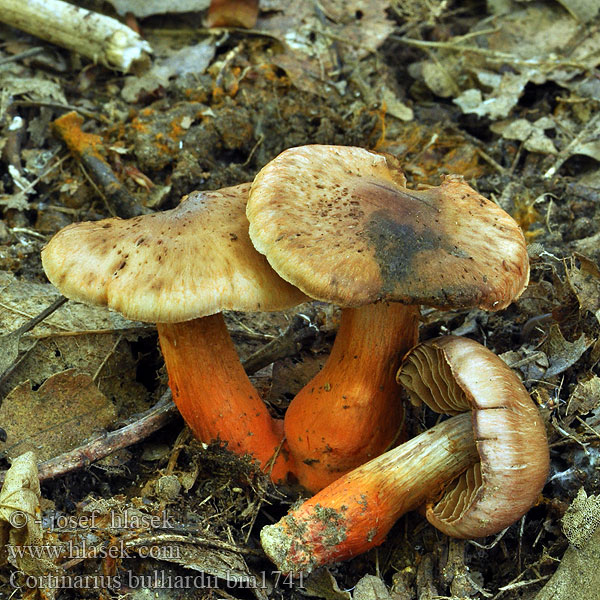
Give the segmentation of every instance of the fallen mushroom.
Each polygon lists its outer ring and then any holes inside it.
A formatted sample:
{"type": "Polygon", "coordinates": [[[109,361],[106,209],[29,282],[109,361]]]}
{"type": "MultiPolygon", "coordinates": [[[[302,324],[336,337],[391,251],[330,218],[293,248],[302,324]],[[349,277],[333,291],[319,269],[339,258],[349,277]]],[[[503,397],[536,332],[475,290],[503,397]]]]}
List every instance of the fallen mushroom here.
{"type": "Polygon", "coordinates": [[[261,254],[255,251],[248,237],[248,225],[244,211],[249,189],[249,183],[216,191],[194,192],[184,198],[179,206],[171,210],[126,220],[116,218],[73,224],[57,233],[42,252],[42,262],[48,278],[66,297],[88,303],[105,305],[135,320],[156,322],[161,346],[175,403],[196,437],[204,441],[219,440],[226,443],[230,450],[240,455],[249,454],[277,481],[284,479],[292,464],[286,451],[275,454],[282,441],[282,423],[273,419],[243,369],[220,310],[262,311],[288,308],[306,300],[301,292],[278,277],[261,254]]]}
{"type": "Polygon", "coordinates": [[[263,168],[252,184],[247,209],[252,242],[281,276],[315,299],[344,306],[338,334],[326,365],[293,399],[283,420],[287,440],[295,461],[300,484],[314,492],[394,445],[402,428],[403,412],[395,377],[401,356],[417,343],[419,304],[448,308],[478,307],[487,310],[501,310],[521,294],[528,282],[529,267],[524,236],[515,221],[499,207],[476,192],[458,176],[446,176],[441,186],[423,190],[406,189],[406,180],[395,158],[359,148],[315,145],[288,149],[263,168]]]}
{"type": "Polygon", "coordinates": [[[549,455],[544,423],[523,385],[511,369],[489,350],[471,339],[447,336],[420,344],[405,359],[398,375],[415,405],[423,402],[433,410],[454,416],[342,477],[292,511],[276,524],[265,527],[261,533],[261,541],[266,553],[283,573],[306,573],[317,567],[354,556],[382,543],[395,521],[407,511],[424,508],[427,519],[445,534],[460,538],[476,538],[496,533],[519,519],[538,498],[548,473],[549,455]]]}

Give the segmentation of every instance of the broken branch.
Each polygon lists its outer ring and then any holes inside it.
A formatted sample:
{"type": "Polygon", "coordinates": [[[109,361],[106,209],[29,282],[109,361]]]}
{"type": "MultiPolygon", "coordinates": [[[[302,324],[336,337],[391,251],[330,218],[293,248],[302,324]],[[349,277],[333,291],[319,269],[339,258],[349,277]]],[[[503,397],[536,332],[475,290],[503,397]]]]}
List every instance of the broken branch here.
{"type": "Polygon", "coordinates": [[[0,21],[24,31],[39,38],[76,52],[94,61],[125,72],[129,70],[133,63],[143,58],[145,53],[151,53],[152,49],[148,42],[144,40],[134,31],[113,18],[81,8],[60,0],[31,0],[24,2],[17,0],[0,0],[0,21]]]}

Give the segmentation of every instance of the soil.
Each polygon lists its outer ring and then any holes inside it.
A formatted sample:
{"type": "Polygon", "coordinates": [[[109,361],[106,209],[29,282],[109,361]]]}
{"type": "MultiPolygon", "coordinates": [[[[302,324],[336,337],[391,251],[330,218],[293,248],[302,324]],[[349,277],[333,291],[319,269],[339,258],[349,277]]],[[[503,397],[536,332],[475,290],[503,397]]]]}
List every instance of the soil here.
{"type": "MultiPolygon", "coordinates": [[[[209,36],[216,48],[212,64],[205,72],[178,75],[127,100],[122,95],[127,79],[138,75],[125,75],[48,44],[41,54],[8,63],[15,76],[52,82],[68,102],[15,93],[1,104],[3,122],[0,169],[0,269],[27,283],[46,283],[39,252],[55,232],[72,222],[105,218],[132,206],[111,203],[111,195],[53,132],[52,122],[74,108],[82,115],[82,131],[96,136],[99,152],[133,205],[148,211],[169,209],[193,189],[216,189],[252,180],[264,165],[286,148],[307,144],[353,145],[394,154],[403,165],[410,186],[438,185],[443,174],[459,173],[483,195],[494,198],[522,226],[530,246],[530,285],[520,299],[501,312],[423,310],[420,339],[451,333],[471,337],[505,358],[517,370],[546,422],[552,462],[550,477],[536,505],[523,518],[496,537],[473,541],[454,541],[433,529],[418,512],[402,517],[381,546],[351,560],[328,567],[307,580],[293,580],[278,572],[261,551],[259,531],[282,517],[298,498],[297,490],[274,486],[255,466],[220,447],[193,440],[177,417],[151,436],[100,461],[42,484],[42,509],[53,515],[81,517],[95,510],[106,516],[127,510],[170,517],[162,529],[135,527],[125,537],[106,527],[93,532],[88,544],[117,544],[127,537],[131,558],[99,556],[71,562],[70,575],[150,577],[157,573],[173,578],[204,574],[206,585],[198,589],[153,589],[153,598],[351,598],[435,599],[440,598],[532,599],[555,570],[568,545],[560,521],[579,488],[599,494],[596,378],[599,358],[600,245],[594,239],[600,220],[600,190],[579,180],[596,166],[592,158],[576,154],[564,162],[554,178],[542,177],[556,157],[525,150],[521,142],[492,133],[489,118],[464,114],[452,100],[435,95],[408,68],[425,54],[388,36],[375,50],[350,59],[340,50],[335,85],[345,93],[315,92],[272,59],[282,48],[279,40],[234,29],[218,37],[204,29],[191,32],[189,18],[172,15],[137,20],[141,30],[153,44],[182,48],[209,36]],[[35,164],[49,165],[56,156],[64,160],[53,170],[43,173],[23,205],[8,202],[18,191],[11,166],[32,181],[35,164]],[[372,92],[383,79],[413,114],[412,120],[398,120],[372,92]],[[134,541],[152,534],[163,555],[145,558],[134,541]],[[16,136],[7,125],[20,116],[26,129],[16,136]],[[226,573],[241,573],[238,584],[227,582],[226,573]],[[176,558],[163,554],[176,548],[176,558]]],[[[151,326],[121,338],[111,373],[121,381],[102,390],[115,404],[120,422],[153,405],[167,388],[155,331],[151,326]]],[[[319,303],[311,308],[320,331],[292,355],[259,372],[254,379],[274,414],[280,417],[296,391],[323,365],[333,338],[337,316],[334,310],[319,303]]],[[[14,567],[7,563],[0,572],[1,597],[88,598],[147,597],[139,585],[38,592],[23,573],[15,595],[14,567]]],[[[470,2],[421,27],[389,8],[387,13],[396,28],[431,41],[465,33],[485,8],[482,3],[470,2]]],[[[286,328],[291,314],[227,316],[240,356],[247,356],[286,328]]],[[[512,113],[530,119],[553,114],[567,92],[556,83],[529,84],[512,113]]],[[[0,60],[40,43],[12,28],[0,28],[0,60]]],[[[434,415],[408,408],[407,429],[412,436],[436,421],[434,415]]],[[[1,389],[4,396],[28,377],[38,387],[47,375],[22,370],[1,389]]],[[[48,544],[66,540],[70,533],[59,529],[46,535],[48,544]]],[[[52,366],[53,341],[43,341],[47,359],[52,366]]],[[[81,358],[55,370],[81,364],[81,358]]]]}

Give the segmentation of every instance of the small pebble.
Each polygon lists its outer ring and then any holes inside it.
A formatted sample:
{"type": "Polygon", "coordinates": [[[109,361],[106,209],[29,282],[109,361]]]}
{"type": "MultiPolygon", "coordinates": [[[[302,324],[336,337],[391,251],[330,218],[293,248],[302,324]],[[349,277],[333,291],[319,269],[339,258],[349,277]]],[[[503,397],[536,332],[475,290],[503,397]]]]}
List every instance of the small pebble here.
{"type": "Polygon", "coordinates": [[[177,477],[173,475],[164,475],[158,479],[155,485],[155,491],[159,499],[167,501],[175,501],[181,490],[181,485],[177,477]]]}

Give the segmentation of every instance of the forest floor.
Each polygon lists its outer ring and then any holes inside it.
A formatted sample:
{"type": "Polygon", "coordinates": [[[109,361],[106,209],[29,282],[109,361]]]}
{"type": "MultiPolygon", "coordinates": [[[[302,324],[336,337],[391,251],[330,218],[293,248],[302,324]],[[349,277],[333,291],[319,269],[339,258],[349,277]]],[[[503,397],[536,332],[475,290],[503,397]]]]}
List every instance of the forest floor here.
{"type": "MultiPolygon", "coordinates": [[[[0,333],[7,333],[30,320],[58,297],[41,268],[40,251],[57,231],[73,222],[168,209],[193,190],[210,190],[251,181],[262,167],[286,148],[307,144],[353,145],[395,155],[402,165],[410,186],[439,185],[443,174],[457,174],[513,216],[526,234],[531,264],[530,286],[517,301],[501,312],[422,310],[421,340],[444,334],[466,335],[486,345],[516,370],[543,415],[551,448],[551,473],[539,501],[524,517],[497,537],[473,541],[451,541],[414,512],[399,520],[382,546],[351,560],[326,567],[298,581],[280,575],[260,549],[260,528],[279,519],[298,498],[297,492],[275,487],[249,462],[193,440],[176,414],[165,415],[160,428],[111,454],[82,460],[41,484],[44,545],[86,540],[89,548],[120,547],[128,556],[60,556],[60,569],[11,559],[0,571],[0,597],[55,598],[300,598],[401,600],[534,598],[555,571],[569,544],[560,522],[581,487],[590,495],[600,493],[600,165],[600,16],[595,2],[579,2],[573,15],[559,2],[387,0],[261,1],[258,19],[250,28],[206,28],[205,12],[128,16],[153,49],[152,58],[131,73],[119,72],[7,26],[0,27],[0,333]],[[141,526],[132,531],[85,527],[86,514],[121,515],[168,515],[166,527],[141,526]],[[113,576],[112,589],[81,585],[56,590],[35,578],[48,571],[76,576],[113,576]],[[157,574],[173,578],[203,574],[205,586],[161,585],[149,580],[157,574]],[[73,139],[93,145],[104,162],[95,166],[74,150],[73,139]],[[66,136],[52,123],[73,110],[78,114],[66,136]],[[118,190],[106,184],[104,168],[116,178],[118,190]]],[[[6,432],[4,467],[26,450],[34,449],[40,463],[62,455],[104,431],[114,431],[148,411],[168,389],[154,325],[131,322],[102,308],[69,302],[19,339],[4,339],[0,364],[0,424],[6,432]]],[[[285,331],[296,313],[306,314],[314,330],[291,355],[265,365],[252,377],[274,415],[282,416],[291,398],[325,362],[339,318],[335,308],[315,302],[282,314],[227,314],[227,322],[242,359],[285,331]]],[[[407,430],[414,435],[432,420],[422,410],[408,409],[407,430]]],[[[89,2],[86,7],[111,13],[110,3],[89,2]]],[[[590,581],[600,572],[600,564],[588,564],[590,581]]],[[[0,522],[10,505],[0,499],[0,522]]]]}

